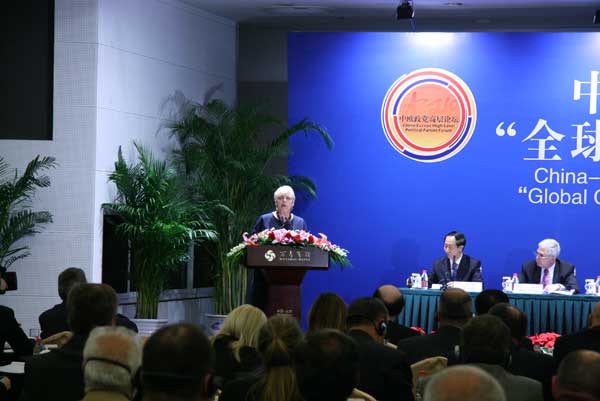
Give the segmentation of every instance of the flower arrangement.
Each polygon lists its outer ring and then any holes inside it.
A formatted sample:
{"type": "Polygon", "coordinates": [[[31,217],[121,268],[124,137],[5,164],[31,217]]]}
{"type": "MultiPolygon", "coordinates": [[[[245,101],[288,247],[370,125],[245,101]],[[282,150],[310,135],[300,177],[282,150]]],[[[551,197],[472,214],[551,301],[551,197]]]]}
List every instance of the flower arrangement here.
{"type": "Polygon", "coordinates": [[[234,247],[228,252],[227,257],[230,261],[238,263],[246,252],[246,248],[250,246],[277,245],[289,246],[297,248],[308,247],[316,247],[328,252],[331,261],[339,265],[343,268],[351,265],[347,257],[348,251],[332,243],[328,240],[326,235],[319,233],[319,237],[302,230],[268,229],[252,235],[248,237],[248,233],[244,233],[242,242],[234,247]]]}
{"type": "Polygon", "coordinates": [[[527,337],[532,341],[534,348],[539,348],[542,353],[549,354],[551,355],[555,344],[556,339],[562,335],[552,332],[546,332],[544,333],[540,333],[536,335],[527,337]]]}

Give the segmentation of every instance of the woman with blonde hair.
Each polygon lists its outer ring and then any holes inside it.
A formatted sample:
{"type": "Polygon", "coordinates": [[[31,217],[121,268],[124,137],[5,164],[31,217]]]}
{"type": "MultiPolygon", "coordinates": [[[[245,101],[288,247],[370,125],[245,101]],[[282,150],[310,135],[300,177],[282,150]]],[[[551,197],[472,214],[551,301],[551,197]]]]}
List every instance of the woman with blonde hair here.
{"type": "Polygon", "coordinates": [[[267,321],[266,315],[259,309],[251,305],[241,305],[230,312],[225,320],[221,329],[213,339],[213,347],[215,351],[215,366],[214,375],[217,379],[217,385],[222,388],[227,381],[256,370],[261,364],[261,359],[257,352],[258,338],[258,334],[260,329],[267,321]]]}
{"type": "Polygon", "coordinates": [[[342,332],[346,332],[347,305],[341,297],[334,293],[330,292],[326,292],[319,295],[311,307],[308,314],[308,330],[306,334],[308,336],[320,329],[328,328],[331,329],[336,329],[342,332]]]}
{"type": "Polygon", "coordinates": [[[303,401],[298,388],[293,363],[294,348],[303,340],[302,331],[296,319],[291,316],[280,314],[271,317],[261,329],[259,334],[258,349],[263,361],[263,370],[254,375],[229,382],[221,394],[220,401],[303,401]]]}

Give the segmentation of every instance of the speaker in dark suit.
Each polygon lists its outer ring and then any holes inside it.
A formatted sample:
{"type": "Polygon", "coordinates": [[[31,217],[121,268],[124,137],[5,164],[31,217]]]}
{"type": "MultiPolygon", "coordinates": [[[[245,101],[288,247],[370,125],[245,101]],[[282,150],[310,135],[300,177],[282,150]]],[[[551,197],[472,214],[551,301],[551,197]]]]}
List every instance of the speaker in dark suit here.
{"type": "Polygon", "coordinates": [[[438,259],[433,262],[432,270],[429,277],[429,284],[445,284],[451,281],[462,281],[483,282],[481,270],[481,262],[463,253],[466,245],[466,238],[463,233],[456,231],[451,231],[444,238],[444,249],[446,257],[438,259]]]}
{"type": "Polygon", "coordinates": [[[579,291],[579,286],[575,274],[575,267],[570,263],[558,259],[560,252],[560,245],[555,239],[544,239],[538,244],[538,248],[536,252],[536,259],[523,264],[519,280],[524,283],[533,283],[547,285],[552,285],[558,289],[574,290],[577,294],[579,291]]]}

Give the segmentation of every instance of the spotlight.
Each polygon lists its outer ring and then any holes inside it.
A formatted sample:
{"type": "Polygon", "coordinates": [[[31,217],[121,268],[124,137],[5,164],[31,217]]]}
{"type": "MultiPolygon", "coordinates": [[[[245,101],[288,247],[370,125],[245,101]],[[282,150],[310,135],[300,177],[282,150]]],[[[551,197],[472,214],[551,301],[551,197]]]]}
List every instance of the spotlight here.
{"type": "Polygon", "coordinates": [[[596,24],[600,24],[600,9],[598,10],[596,10],[593,21],[595,25],[596,24]]]}
{"type": "Polygon", "coordinates": [[[397,7],[396,12],[397,18],[398,20],[409,19],[413,19],[414,17],[414,10],[413,5],[411,0],[403,0],[401,4],[397,7]]]}

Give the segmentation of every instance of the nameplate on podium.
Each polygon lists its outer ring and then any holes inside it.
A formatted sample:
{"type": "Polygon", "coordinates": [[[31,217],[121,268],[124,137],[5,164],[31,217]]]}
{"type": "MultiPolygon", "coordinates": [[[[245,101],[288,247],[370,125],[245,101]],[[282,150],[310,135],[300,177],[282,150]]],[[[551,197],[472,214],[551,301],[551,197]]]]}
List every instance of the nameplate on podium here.
{"type": "Polygon", "coordinates": [[[542,284],[522,283],[516,283],[518,284],[514,284],[512,292],[516,294],[542,294],[544,293],[543,286],[542,284]]]}
{"type": "Polygon", "coordinates": [[[454,281],[449,283],[448,287],[461,289],[467,292],[481,292],[482,290],[482,283],[480,282],[474,282],[458,281],[454,281]]]}

